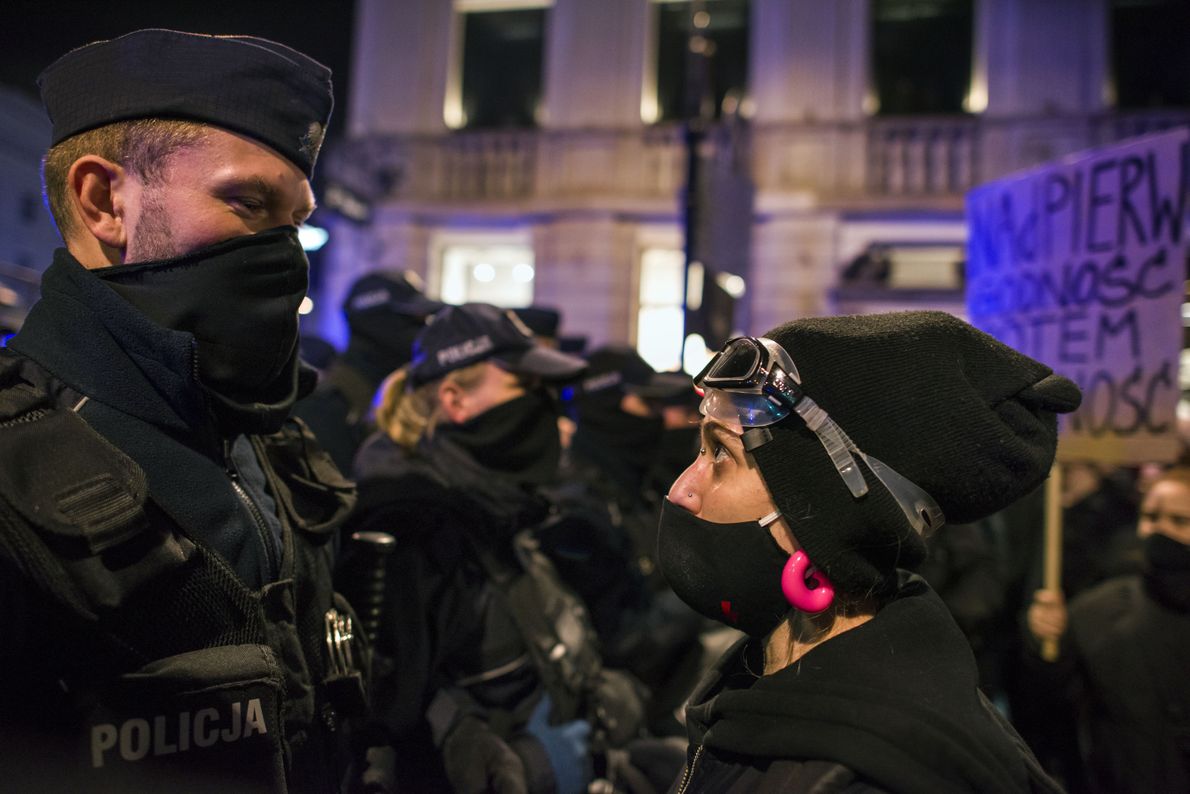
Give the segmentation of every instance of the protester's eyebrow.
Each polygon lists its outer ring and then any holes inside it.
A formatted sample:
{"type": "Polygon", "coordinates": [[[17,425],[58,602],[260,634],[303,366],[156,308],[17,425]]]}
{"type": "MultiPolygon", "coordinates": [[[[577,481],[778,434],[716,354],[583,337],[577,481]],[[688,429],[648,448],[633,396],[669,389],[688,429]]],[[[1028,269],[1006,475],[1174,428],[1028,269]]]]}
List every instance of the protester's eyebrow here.
{"type": "Polygon", "coordinates": [[[704,418],[702,422],[702,429],[705,438],[713,439],[723,446],[732,446],[732,442],[739,442],[739,436],[721,423],[712,419],[704,418]]]}

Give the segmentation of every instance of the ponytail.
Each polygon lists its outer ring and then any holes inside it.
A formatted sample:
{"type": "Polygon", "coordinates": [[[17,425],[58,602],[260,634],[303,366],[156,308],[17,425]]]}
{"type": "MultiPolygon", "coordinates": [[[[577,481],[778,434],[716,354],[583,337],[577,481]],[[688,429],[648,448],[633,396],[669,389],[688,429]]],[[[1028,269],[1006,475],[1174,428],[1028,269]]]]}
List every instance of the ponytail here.
{"type": "Polygon", "coordinates": [[[409,451],[413,451],[424,436],[431,434],[439,419],[437,396],[440,383],[445,379],[454,382],[467,391],[477,386],[482,379],[486,362],[481,362],[449,373],[444,378],[423,384],[411,390],[408,386],[408,366],[400,368],[387,377],[379,389],[379,396],[375,410],[375,418],[378,428],[400,446],[409,451]]]}

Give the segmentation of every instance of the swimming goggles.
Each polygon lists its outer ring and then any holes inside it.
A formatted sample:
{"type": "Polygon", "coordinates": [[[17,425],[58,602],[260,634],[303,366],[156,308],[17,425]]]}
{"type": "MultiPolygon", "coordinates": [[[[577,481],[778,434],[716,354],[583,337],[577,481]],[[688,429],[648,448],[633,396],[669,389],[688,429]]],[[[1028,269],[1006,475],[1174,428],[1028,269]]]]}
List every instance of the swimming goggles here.
{"type": "Polygon", "coordinates": [[[860,498],[868,492],[868,485],[855,459],[857,455],[896,501],[915,530],[925,537],[945,522],[941,509],[929,494],[878,459],[861,451],[837,423],[802,390],[800,373],[788,352],[776,342],[768,338],[738,337],[728,341],[693,381],[705,393],[700,406],[701,413],[741,432],[745,448],[750,451],[771,440],[771,433],[764,429],[795,412],[819,439],[854,498],[860,498]]]}

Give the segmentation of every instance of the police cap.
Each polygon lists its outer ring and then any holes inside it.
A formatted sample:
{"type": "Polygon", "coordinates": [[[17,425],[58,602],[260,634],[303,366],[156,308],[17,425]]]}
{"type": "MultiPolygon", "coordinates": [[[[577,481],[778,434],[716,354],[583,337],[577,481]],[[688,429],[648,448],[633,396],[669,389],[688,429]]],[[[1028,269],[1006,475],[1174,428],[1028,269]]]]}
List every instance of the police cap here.
{"type": "Polygon", "coordinates": [[[52,122],[52,144],[56,144],[76,134],[116,121],[150,118],[182,119],[214,125],[250,137],[273,148],[311,176],[333,104],[330,70],[318,62],[286,46],[261,38],[242,36],[215,36],[160,29],[146,29],[79,47],[56,60],[37,78],[43,101],[52,122]]]}

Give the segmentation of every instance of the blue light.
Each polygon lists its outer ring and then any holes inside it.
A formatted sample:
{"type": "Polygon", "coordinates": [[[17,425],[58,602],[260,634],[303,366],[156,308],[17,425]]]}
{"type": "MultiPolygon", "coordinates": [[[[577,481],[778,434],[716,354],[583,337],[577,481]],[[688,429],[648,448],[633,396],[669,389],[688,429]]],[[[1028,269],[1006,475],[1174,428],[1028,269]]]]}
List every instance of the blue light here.
{"type": "Polygon", "coordinates": [[[307,224],[303,224],[298,230],[299,241],[304,251],[316,251],[322,248],[329,240],[329,232],[323,228],[307,224]]]}

